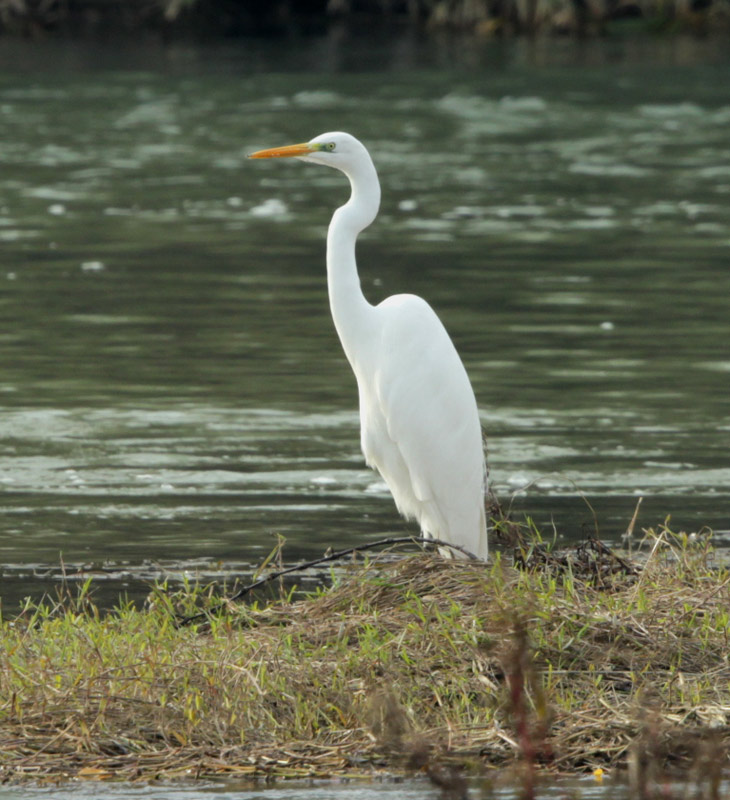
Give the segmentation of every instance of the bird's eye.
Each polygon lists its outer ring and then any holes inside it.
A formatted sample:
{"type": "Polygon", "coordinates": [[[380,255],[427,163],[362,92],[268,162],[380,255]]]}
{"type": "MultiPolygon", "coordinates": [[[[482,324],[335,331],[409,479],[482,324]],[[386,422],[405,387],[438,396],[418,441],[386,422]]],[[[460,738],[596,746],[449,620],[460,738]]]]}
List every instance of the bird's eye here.
{"type": "Polygon", "coordinates": [[[325,149],[330,152],[335,150],[336,145],[334,142],[330,142],[325,145],[325,149]]]}

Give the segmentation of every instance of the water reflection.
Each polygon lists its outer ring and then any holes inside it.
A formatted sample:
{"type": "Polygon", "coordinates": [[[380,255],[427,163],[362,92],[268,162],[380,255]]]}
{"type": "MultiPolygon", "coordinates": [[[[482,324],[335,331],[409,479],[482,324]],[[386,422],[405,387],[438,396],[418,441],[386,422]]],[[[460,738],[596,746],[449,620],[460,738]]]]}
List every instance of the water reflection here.
{"type": "Polygon", "coordinates": [[[491,478],[498,495],[569,537],[581,535],[597,514],[603,535],[616,541],[643,495],[641,524],[657,524],[669,513],[678,527],[713,526],[723,544],[730,528],[727,316],[730,177],[726,164],[730,95],[715,66],[622,68],[562,69],[525,69],[524,43],[498,44],[483,58],[500,60],[500,70],[428,69],[384,77],[380,71],[252,72],[250,51],[191,56],[169,71],[118,68],[124,54],[108,52],[106,69],[88,70],[81,52],[70,69],[50,74],[36,62],[32,80],[19,81],[9,70],[0,79],[0,114],[3,121],[0,217],[2,351],[0,439],[0,548],[7,578],[66,563],[144,571],[150,561],[195,569],[257,561],[281,533],[289,539],[291,558],[318,553],[328,546],[404,530],[384,487],[363,465],[358,443],[355,385],[329,320],[323,265],[323,236],[331,209],[347,195],[340,175],[277,164],[250,171],[245,154],[263,144],[298,140],[333,127],[351,129],[368,143],[381,173],[384,195],[381,216],[359,248],[364,291],[373,301],[404,289],[427,297],[443,317],[467,363],[488,430],[491,478]]]}

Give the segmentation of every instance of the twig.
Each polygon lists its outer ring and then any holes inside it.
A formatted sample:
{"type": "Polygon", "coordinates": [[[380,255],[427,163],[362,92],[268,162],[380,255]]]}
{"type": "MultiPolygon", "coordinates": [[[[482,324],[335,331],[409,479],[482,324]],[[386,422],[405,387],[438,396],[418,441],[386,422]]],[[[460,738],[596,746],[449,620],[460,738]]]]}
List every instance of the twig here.
{"type": "Polygon", "coordinates": [[[446,547],[461,553],[471,560],[480,561],[475,555],[461,546],[436,539],[414,536],[391,537],[355,546],[326,555],[310,561],[297,564],[274,572],[242,588],[229,598],[208,610],[177,620],[179,627],[220,612],[227,604],[240,599],[264,585],[291,573],[304,570],[340,559],[352,554],[380,547],[408,543],[430,544],[440,547],[446,547]]]}
{"type": "Polygon", "coordinates": [[[614,559],[619,564],[626,574],[631,575],[637,574],[636,568],[614,552],[611,548],[607,547],[603,541],[596,538],[591,538],[588,542],[596,552],[602,555],[606,555],[614,559]]]}
{"type": "Polygon", "coordinates": [[[634,512],[626,531],[621,538],[627,543],[628,547],[629,555],[631,555],[632,549],[632,540],[634,528],[636,523],[641,505],[643,501],[643,496],[639,496],[634,512]]]}

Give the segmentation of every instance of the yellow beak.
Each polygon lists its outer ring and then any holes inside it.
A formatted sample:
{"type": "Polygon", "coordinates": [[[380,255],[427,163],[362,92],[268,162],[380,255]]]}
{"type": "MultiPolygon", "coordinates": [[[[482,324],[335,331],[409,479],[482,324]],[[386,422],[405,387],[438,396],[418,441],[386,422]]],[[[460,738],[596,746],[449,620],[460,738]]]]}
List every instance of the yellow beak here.
{"type": "Polygon", "coordinates": [[[268,158],[291,157],[303,156],[311,153],[315,151],[314,147],[307,143],[301,143],[292,145],[261,150],[250,154],[248,158],[268,158]]]}

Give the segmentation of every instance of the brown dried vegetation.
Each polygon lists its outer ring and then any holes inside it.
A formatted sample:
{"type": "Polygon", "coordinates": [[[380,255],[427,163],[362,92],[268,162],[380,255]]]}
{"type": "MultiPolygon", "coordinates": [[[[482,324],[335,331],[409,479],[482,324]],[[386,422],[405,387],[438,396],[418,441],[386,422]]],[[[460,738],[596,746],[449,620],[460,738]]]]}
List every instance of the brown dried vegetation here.
{"type": "Polygon", "coordinates": [[[514,564],[505,556],[488,566],[422,554],[386,561],[359,562],[336,574],[333,586],[307,598],[236,607],[196,625],[178,627],[174,616],[217,601],[204,592],[172,594],[156,589],[145,611],[126,605],[102,615],[84,594],[74,602],[30,607],[0,629],[0,780],[87,778],[141,779],[205,775],[314,777],[422,770],[454,796],[463,796],[461,775],[521,764],[526,798],[539,768],[565,772],[624,769],[641,797],[669,769],[693,770],[703,780],[717,782],[730,744],[730,663],[730,572],[712,565],[712,551],[703,539],[696,545],[665,530],[648,533],[652,550],[642,564],[619,558],[597,542],[559,555],[536,543],[517,543],[514,564]]]}

